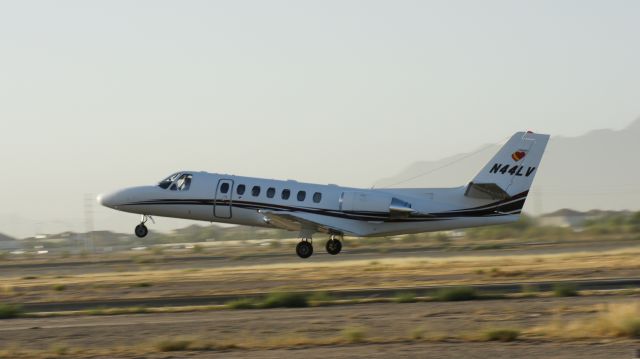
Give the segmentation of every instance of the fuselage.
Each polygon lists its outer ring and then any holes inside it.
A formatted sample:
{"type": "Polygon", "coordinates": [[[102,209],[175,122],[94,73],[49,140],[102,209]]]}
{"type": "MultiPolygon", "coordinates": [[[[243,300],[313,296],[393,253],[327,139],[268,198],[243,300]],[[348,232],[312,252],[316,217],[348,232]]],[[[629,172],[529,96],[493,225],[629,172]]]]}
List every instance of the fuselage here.
{"type": "Polygon", "coordinates": [[[263,227],[277,227],[265,213],[295,213],[301,226],[292,230],[303,230],[306,222],[323,224],[315,227],[312,231],[361,236],[380,236],[431,231],[505,223],[516,221],[526,198],[526,193],[501,201],[464,196],[466,186],[447,188],[393,189],[365,189],[297,182],[292,180],[275,180],[204,172],[182,171],[169,177],[158,185],[127,188],[110,194],[100,196],[99,203],[117,210],[145,215],[171,217],[204,221],[263,227]]]}

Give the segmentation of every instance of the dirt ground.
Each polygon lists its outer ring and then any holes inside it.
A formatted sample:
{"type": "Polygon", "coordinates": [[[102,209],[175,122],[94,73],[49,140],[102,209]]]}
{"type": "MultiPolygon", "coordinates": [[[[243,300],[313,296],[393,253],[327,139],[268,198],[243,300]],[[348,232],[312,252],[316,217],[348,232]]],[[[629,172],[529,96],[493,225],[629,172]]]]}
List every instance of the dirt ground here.
{"type": "Polygon", "coordinates": [[[100,273],[84,273],[84,266],[74,267],[74,274],[61,275],[53,271],[27,274],[7,273],[0,276],[0,302],[55,302],[87,299],[102,300],[121,298],[138,298],[267,292],[277,290],[329,290],[363,288],[406,287],[433,285],[455,285],[508,282],[518,283],[547,280],[567,280],[597,278],[635,278],[640,276],[640,264],[637,259],[640,249],[632,247],[624,249],[604,252],[583,252],[552,254],[504,253],[500,256],[490,256],[466,254],[441,258],[416,257],[388,258],[381,255],[376,259],[358,259],[329,262],[299,261],[292,263],[255,264],[242,261],[224,267],[175,269],[171,267],[171,263],[148,264],[106,269],[100,273]]]}
{"type": "Polygon", "coordinates": [[[636,348],[640,348],[640,341],[628,339],[549,339],[530,334],[531,329],[554,321],[569,322],[573,320],[592,318],[603,305],[638,302],[640,296],[614,296],[610,297],[542,298],[458,302],[398,303],[368,304],[292,309],[230,310],[208,312],[12,319],[0,321],[0,347],[17,356],[21,349],[68,354],[64,357],[195,358],[382,358],[632,358],[636,348]],[[158,342],[178,338],[220,344],[213,349],[196,351],[160,352],[158,342]],[[523,334],[516,342],[482,342],[481,335],[492,328],[509,328],[521,330],[523,334]],[[361,338],[353,340],[353,332],[358,332],[361,338]],[[322,338],[335,338],[323,344],[322,338]]]}

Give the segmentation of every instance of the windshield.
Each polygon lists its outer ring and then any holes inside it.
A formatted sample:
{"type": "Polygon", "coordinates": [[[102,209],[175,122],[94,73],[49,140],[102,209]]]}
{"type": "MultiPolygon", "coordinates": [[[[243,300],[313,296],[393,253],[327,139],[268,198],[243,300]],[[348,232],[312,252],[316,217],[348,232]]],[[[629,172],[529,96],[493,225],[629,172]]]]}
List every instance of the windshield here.
{"type": "Polygon", "coordinates": [[[158,184],[158,186],[164,189],[166,189],[182,174],[180,173],[175,173],[163,180],[158,184]]]}
{"type": "Polygon", "coordinates": [[[158,186],[164,189],[169,189],[173,191],[185,191],[189,190],[192,178],[192,175],[188,173],[177,173],[168,177],[160,182],[158,186]]]}

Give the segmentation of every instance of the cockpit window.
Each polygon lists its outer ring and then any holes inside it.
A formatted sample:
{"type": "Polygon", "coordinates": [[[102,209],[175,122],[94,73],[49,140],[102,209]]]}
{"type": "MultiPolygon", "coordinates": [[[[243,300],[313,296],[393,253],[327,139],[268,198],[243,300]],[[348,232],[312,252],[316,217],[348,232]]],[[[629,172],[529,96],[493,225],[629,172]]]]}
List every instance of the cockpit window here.
{"type": "Polygon", "coordinates": [[[189,190],[192,179],[192,175],[184,173],[177,173],[168,177],[159,183],[158,186],[164,189],[169,189],[173,191],[177,190],[180,191],[185,191],[189,190]]]}
{"type": "Polygon", "coordinates": [[[158,185],[160,187],[164,189],[167,189],[181,174],[182,173],[177,173],[175,174],[174,174],[161,181],[158,185]]]}
{"type": "Polygon", "coordinates": [[[176,181],[177,188],[181,191],[185,191],[189,190],[192,178],[192,174],[184,174],[176,181]]]}

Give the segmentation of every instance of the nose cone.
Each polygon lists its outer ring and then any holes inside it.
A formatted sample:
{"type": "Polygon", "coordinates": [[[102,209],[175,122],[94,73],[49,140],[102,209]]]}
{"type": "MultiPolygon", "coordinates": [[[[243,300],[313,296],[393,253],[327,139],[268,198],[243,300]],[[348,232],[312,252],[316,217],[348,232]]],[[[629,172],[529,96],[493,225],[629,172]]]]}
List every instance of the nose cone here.
{"type": "Polygon", "coordinates": [[[102,194],[98,195],[96,199],[99,204],[106,207],[113,208],[117,205],[116,201],[115,200],[115,193],[110,193],[108,194],[102,194]]]}

